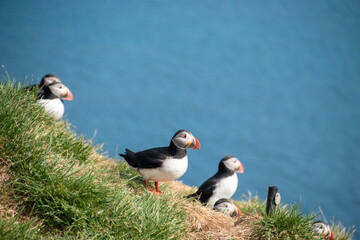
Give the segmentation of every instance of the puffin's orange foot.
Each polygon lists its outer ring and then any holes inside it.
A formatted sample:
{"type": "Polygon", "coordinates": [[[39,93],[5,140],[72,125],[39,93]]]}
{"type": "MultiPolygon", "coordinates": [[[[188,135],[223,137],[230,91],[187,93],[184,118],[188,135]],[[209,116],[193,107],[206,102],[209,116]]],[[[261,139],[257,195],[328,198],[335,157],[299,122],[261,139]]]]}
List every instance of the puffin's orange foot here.
{"type": "Polygon", "coordinates": [[[148,188],[151,192],[154,192],[157,191],[149,186],[147,186],[148,188]]]}
{"type": "Polygon", "coordinates": [[[150,191],[154,192],[156,190],[152,188],[151,189],[150,183],[149,185],[148,180],[144,180],[147,187],[150,191]]]}
{"type": "Polygon", "coordinates": [[[159,191],[154,190],[156,189],[149,188],[149,190],[153,193],[158,194],[162,193],[159,191]]]}
{"type": "Polygon", "coordinates": [[[156,189],[155,193],[161,193],[158,188],[158,183],[159,182],[155,181],[155,189],[156,189]]]}
{"type": "Polygon", "coordinates": [[[151,188],[150,183],[149,185],[148,180],[145,180],[145,183],[148,189],[152,192],[156,194],[157,194],[161,193],[158,188],[158,184],[159,183],[155,182],[155,189],[151,188]]]}

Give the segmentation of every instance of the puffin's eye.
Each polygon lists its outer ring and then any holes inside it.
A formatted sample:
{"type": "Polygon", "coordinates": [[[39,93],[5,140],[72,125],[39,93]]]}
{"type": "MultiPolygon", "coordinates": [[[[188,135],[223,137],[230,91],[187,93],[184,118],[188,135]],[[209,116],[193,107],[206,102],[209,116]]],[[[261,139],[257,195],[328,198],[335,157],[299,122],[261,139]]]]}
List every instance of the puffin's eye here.
{"type": "Polygon", "coordinates": [[[184,135],[181,137],[185,139],[186,137],[186,135],[184,135]]]}
{"type": "Polygon", "coordinates": [[[62,89],[62,86],[58,87],[61,89],[62,89]]]}

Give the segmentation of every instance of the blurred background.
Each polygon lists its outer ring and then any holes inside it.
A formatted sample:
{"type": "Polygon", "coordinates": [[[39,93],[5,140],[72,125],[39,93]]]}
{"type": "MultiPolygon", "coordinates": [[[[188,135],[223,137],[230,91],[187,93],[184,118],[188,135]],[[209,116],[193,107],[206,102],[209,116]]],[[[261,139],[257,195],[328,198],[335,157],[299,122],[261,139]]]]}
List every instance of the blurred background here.
{"type": "MultiPolygon", "coordinates": [[[[277,185],[282,196],[282,203],[300,203],[306,211],[323,212],[327,220],[341,221],[345,226],[360,225],[360,17],[360,2],[327,0],[311,1],[151,1],[147,0],[129,1],[91,1],[1,0],[0,5],[0,62],[11,76],[30,83],[31,77],[38,83],[44,74],[55,73],[74,93],[74,102],[65,102],[65,118],[79,135],[84,135],[98,145],[104,143],[103,149],[113,158],[127,147],[135,151],[168,145],[173,134],[181,128],[189,129],[201,142],[201,150],[189,150],[189,169],[181,179],[186,184],[197,187],[216,172],[220,159],[227,155],[235,155],[244,164],[245,172],[239,176],[239,187],[233,199],[240,199],[249,192],[265,201],[268,185],[277,185]]],[[[0,75],[7,75],[2,68],[0,75]]]]}

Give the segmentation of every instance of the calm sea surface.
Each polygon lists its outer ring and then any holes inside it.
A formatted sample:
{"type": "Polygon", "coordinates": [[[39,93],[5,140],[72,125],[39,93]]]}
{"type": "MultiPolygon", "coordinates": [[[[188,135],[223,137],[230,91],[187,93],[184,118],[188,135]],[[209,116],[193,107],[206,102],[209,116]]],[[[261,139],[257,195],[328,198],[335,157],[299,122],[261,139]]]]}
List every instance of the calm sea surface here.
{"type": "Polygon", "coordinates": [[[182,127],[189,130],[201,141],[201,151],[189,150],[189,169],[180,180],[189,185],[198,186],[216,172],[219,159],[229,154],[237,156],[244,165],[245,173],[239,176],[239,186],[234,198],[238,199],[250,192],[266,199],[268,185],[278,185],[284,203],[301,202],[304,210],[319,213],[320,206],[328,220],[342,221],[344,225],[360,227],[360,15],[360,2],[323,0],[315,1],[82,1],[38,1],[2,0],[0,4],[0,62],[10,74],[20,80],[26,76],[38,79],[48,72],[58,75],[74,94],[74,101],[65,103],[66,111],[65,116],[78,134],[92,138],[96,144],[104,143],[104,150],[112,157],[127,148],[137,150],[168,145],[173,134],[182,127]]]}

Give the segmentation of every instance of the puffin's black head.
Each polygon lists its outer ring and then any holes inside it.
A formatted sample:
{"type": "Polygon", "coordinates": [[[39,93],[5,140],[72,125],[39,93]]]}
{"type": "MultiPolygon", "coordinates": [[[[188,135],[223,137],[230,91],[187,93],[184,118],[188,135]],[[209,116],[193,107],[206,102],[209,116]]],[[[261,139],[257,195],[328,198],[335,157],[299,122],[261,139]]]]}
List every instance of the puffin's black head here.
{"type": "Polygon", "coordinates": [[[199,141],[188,131],[183,129],[178,131],[177,131],[172,138],[171,141],[177,148],[183,149],[187,148],[196,149],[200,149],[200,145],[199,141]]]}
{"type": "Polygon", "coordinates": [[[214,205],[214,210],[221,212],[228,216],[233,217],[242,215],[242,213],[238,207],[234,205],[231,201],[225,198],[220,198],[222,199],[217,200],[215,204],[214,205]]]}
{"type": "Polygon", "coordinates": [[[50,74],[46,74],[41,80],[40,85],[39,87],[43,89],[44,92],[49,91],[54,95],[57,97],[62,98],[62,99],[72,101],[73,99],[73,95],[71,91],[64,85],[56,75],[50,74]]]}
{"type": "Polygon", "coordinates": [[[243,173],[244,171],[243,165],[242,164],[236,157],[229,155],[228,155],[221,159],[221,160],[219,164],[219,169],[223,166],[221,165],[225,165],[225,167],[234,172],[243,173]]]}
{"type": "Polygon", "coordinates": [[[50,84],[57,83],[61,83],[61,81],[56,75],[52,74],[46,74],[46,76],[45,74],[41,80],[40,85],[40,87],[46,86],[49,86],[50,84]]]}

